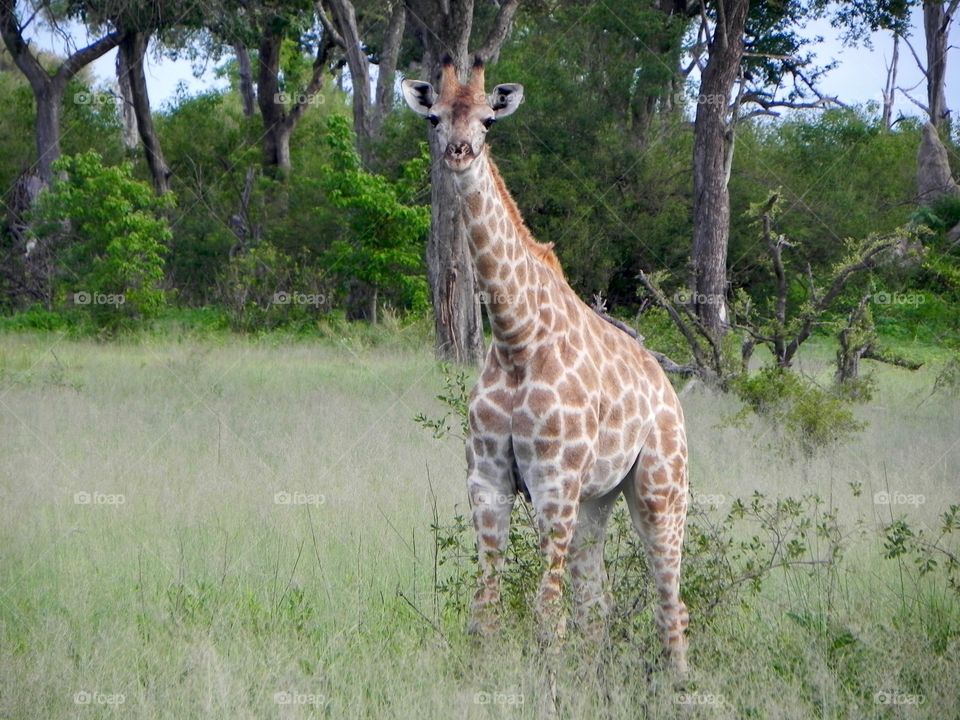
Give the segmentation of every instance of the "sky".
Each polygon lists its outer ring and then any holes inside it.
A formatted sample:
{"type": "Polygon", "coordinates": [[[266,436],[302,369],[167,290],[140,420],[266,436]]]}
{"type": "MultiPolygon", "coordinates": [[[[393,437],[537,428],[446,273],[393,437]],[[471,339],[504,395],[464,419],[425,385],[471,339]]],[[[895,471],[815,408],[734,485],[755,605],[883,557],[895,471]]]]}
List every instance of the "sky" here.
{"type": "MultiPolygon", "coordinates": [[[[818,63],[823,64],[836,60],[838,65],[819,84],[824,95],[835,96],[848,105],[872,101],[880,103],[886,78],[886,67],[892,52],[892,38],[887,32],[872,36],[872,49],[865,47],[847,48],[840,42],[840,33],[825,20],[811,22],[806,31],[808,37],[823,36],[823,41],[814,48],[818,63]]],[[[157,58],[151,51],[148,55],[147,80],[152,105],[158,109],[175,98],[178,86],[183,84],[189,94],[225,87],[228,81],[214,77],[213,63],[197,78],[189,61],[157,58]]],[[[901,45],[897,85],[905,89],[916,88],[910,93],[920,101],[925,101],[925,87],[922,82],[922,75],[908,49],[901,45]]],[[[953,50],[948,59],[946,86],[947,106],[955,111],[960,110],[960,63],[956,61],[957,50],[953,50]]],[[[64,53],[63,40],[45,28],[32,26],[27,34],[39,47],[64,53]]],[[[97,61],[91,69],[100,83],[109,84],[113,81],[116,51],[112,51],[97,61]]],[[[922,12],[916,8],[912,17],[911,43],[923,57],[922,12]]],[[[921,111],[898,92],[894,114],[918,115],[921,111]]],[[[955,40],[960,30],[954,29],[955,40]]]]}

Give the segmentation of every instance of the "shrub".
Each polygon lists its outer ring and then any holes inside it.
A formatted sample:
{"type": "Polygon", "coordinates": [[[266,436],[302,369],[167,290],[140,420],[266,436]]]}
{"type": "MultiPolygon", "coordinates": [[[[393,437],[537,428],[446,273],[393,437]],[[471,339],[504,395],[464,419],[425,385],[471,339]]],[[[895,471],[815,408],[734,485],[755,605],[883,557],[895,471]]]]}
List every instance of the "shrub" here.
{"type": "Polygon", "coordinates": [[[102,327],[117,327],[126,320],[153,318],[165,306],[166,298],[161,286],[164,276],[164,256],[172,235],[168,224],[162,213],[173,205],[173,196],[156,197],[149,184],[133,179],[131,165],[104,166],[100,155],[94,152],[62,157],[55,165],[58,176],[51,189],[40,196],[34,217],[36,238],[52,249],[56,262],[55,295],[60,304],[71,304],[89,309],[96,323],[102,327]]]}
{"type": "Polygon", "coordinates": [[[396,183],[364,169],[354,146],[353,133],[346,118],[333,116],[328,119],[327,141],[331,159],[323,168],[321,184],[331,204],[344,212],[345,231],[332,245],[326,256],[326,265],[340,277],[345,288],[351,280],[367,285],[370,308],[356,312],[375,322],[377,305],[380,300],[392,300],[398,306],[420,312],[428,307],[427,286],[423,271],[422,242],[430,223],[430,207],[414,203],[418,192],[425,184],[429,162],[426,146],[422,146],[420,156],[404,164],[400,178],[396,183]]]}
{"type": "Polygon", "coordinates": [[[843,396],[826,390],[788,370],[777,366],[769,366],[752,375],[742,375],[734,379],[731,384],[733,391],[746,406],[730,420],[735,424],[743,424],[751,414],[757,415],[763,422],[770,423],[787,450],[797,452],[805,458],[809,458],[821,452],[844,443],[866,426],[855,419],[847,401],[843,396]]]}

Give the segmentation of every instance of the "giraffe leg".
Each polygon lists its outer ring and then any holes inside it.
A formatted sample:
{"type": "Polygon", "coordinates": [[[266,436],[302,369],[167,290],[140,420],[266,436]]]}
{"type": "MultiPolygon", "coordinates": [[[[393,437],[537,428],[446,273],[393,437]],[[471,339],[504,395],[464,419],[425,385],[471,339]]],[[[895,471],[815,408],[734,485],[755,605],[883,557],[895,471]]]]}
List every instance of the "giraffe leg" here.
{"type": "Polygon", "coordinates": [[[607,577],[603,555],[607,523],[619,493],[619,488],[605,496],[581,502],[579,510],[577,526],[573,538],[568,562],[575,607],[574,623],[590,637],[602,629],[613,604],[612,597],[606,588],[607,577]]]}
{"type": "Polygon", "coordinates": [[[646,448],[642,452],[624,488],[633,523],[645,546],[648,563],[658,593],[658,604],[655,610],[655,620],[667,659],[674,670],[682,674],[687,672],[687,642],[685,631],[689,620],[687,609],[680,596],[680,566],[687,506],[686,449],[670,458],[659,458],[654,448],[646,448]]]}
{"type": "Polygon", "coordinates": [[[541,640],[547,642],[565,637],[566,631],[566,619],[562,606],[562,588],[567,559],[577,522],[579,483],[577,477],[543,483],[538,483],[536,489],[531,488],[531,495],[536,514],[541,549],[546,568],[539,587],[535,607],[539,623],[541,640]]]}
{"type": "Polygon", "coordinates": [[[500,630],[497,610],[500,600],[500,576],[504,563],[509,534],[511,513],[515,498],[512,475],[507,474],[494,478],[485,477],[476,471],[468,476],[468,492],[472,509],[472,517],[477,536],[478,557],[481,574],[479,586],[474,597],[468,630],[469,634],[490,635],[500,630]]]}

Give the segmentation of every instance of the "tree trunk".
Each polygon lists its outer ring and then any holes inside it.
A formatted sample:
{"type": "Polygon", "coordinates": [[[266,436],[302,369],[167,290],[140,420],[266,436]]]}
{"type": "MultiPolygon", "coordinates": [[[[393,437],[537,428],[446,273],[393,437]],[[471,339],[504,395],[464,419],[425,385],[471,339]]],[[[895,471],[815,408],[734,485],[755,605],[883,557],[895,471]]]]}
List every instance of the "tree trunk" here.
{"type": "MultiPolygon", "coordinates": [[[[473,264],[469,252],[466,229],[452,180],[444,170],[443,152],[433,132],[428,131],[432,162],[431,179],[432,224],[426,251],[428,277],[435,316],[436,350],[438,357],[465,364],[479,365],[485,359],[481,309],[473,264]]],[[[474,6],[473,0],[417,0],[409,2],[411,17],[416,23],[414,33],[423,46],[422,66],[428,71],[428,78],[437,88],[440,76],[440,60],[444,53],[449,53],[462,77],[469,66],[469,48],[474,6]]],[[[492,28],[478,52],[489,62],[495,58],[507,35],[518,4],[516,0],[503,0],[492,28]]]]}
{"type": "Polygon", "coordinates": [[[276,167],[284,174],[290,170],[289,137],[290,132],[285,123],[286,114],[279,90],[280,53],[283,35],[268,29],[263,32],[259,46],[259,63],[257,98],[264,125],[263,148],[264,162],[267,167],[276,167]]]}
{"type": "Polygon", "coordinates": [[[38,154],[37,171],[45,185],[53,180],[52,166],[60,154],[60,129],[59,124],[61,105],[65,89],[69,81],[81,69],[114,48],[120,42],[120,34],[115,31],[76,51],[66,58],[52,75],[42,66],[23,37],[20,24],[15,12],[16,3],[11,0],[1,0],[0,5],[0,35],[14,62],[27,79],[33,92],[37,107],[36,136],[38,154]]]}
{"type": "Polygon", "coordinates": [[[125,33],[119,47],[119,53],[123,58],[131,93],[138,132],[143,146],[145,156],[157,195],[169,193],[171,172],[165,160],[153,122],[144,69],[144,60],[150,37],[150,32],[129,31],[125,33]]]}
{"type": "Polygon", "coordinates": [[[899,34],[894,33],[893,42],[892,58],[888,67],[886,81],[883,93],[882,122],[882,127],[889,132],[892,128],[893,122],[893,113],[895,101],[896,85],[899,55],[899,34]]]}
{"type": "Polygon", "coordinates": [[[249,54],[246,47],[239,42],[234,45],[234,50],[238,65],[238,69],[239,89],[243,103],[243,112],[245,117],[249,118],[253,116],[256,101],[254,91],[252,69],[249,54]]]}
{"type": "Polygon", "coordinates": [[[60,156],[61,152],[60,141],[60,117],[64,86],[56,82],[50,82],[39,93],[35,93],[36,111],[36,141],[38,156],[37,170],[45,186],[53,181],[53,165],[60,156]]]}
{"type": "Polygon", "coordinates": [[[733,138],[732,125],[728,118],[728,102],[739,71],[743,53],[743,34],[749,7],[749,0],[719,0],[720,18],[709,46],[707,63],[702,74],[694,128],[694,234],[692,252],[692,298],[696,314],[707,330],[717,338],[727,330],[726,295],[726,264],[730,216],[728,181],[733,138]]]}
{"type": "Polygon", "coordinates": [[[947,15],[943,0],[924,0],[923,13],[927,60],[927,105],[930,122],[939,129],[947,115],[945,96],[945,85],[946,63],[948,47],[949,28],[952,18],[947,15]]]}
{"type": "Polygon", "coordinates": [[[121,103],[120,112],[122,127],[122,136],[124,147],[130,153],[138,147],[139,141],[135,113],[133,107],[133,98],[129,78],[129,71],[122,52],[118,52],[116,58],[116,73],[121,103]]]}

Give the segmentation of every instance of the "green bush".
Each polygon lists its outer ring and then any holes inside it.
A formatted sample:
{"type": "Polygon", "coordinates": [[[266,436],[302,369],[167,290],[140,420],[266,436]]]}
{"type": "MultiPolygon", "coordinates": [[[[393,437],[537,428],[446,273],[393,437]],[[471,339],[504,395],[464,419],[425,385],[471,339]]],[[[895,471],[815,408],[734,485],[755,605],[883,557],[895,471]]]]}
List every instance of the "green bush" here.
{"type": "Polygon", "coordinates": [[[426,183],[429,161],[425,144],[418,157],[405,163],[399,180],[393,183],[385,177],[365,170],[355,148],[353,132],[347,119],[332,115],[328,120],[326,142],[330,152],[330,162],[322,168],[321,184],[331,204],[342,211],[343,230],[326,255],[326,265],[341,281],[341,289],[345,291],[350,281],[359,281],[370,287],[374,309],[369,318],[375,319],[377,300],[392,300],[397,306],[421,312],[428,308],[428,295],[422,256],[423,241],[431,223],[429,205],[416,204],[418,192],[426,183]]]}
{"type": "Polygon", "coordinates": [[[781,447],[807,458],[846,442],[866,426],[855,419],[848,400],[842,395],[827,390],[791,371],[777,366],[767,366],[756,373],[739,375],[731,383],[731,388],[744,404],[744,408],[731,419],[734,424],[744,424],[749,417],[755,414],[765,423],[770,423],[782,442],[781,447]]]}
{"type": "Polygon", "coordinates": [[[126,321],[153,318],[165,305],[166,297],[161,285],[164,278],[164,259],[172,234],[163,213],[175,203],[171,195],[157,198],[149,184],[133,179],[131,165],[104,166],[100,154],[89,152],[62,158],[54,165],[58,175],[49,191],[41,194],[34,212],[34,232],[38,240],[52,249],[56,265],[55,296],[60,306],[72,305],[89,311],[96,324],[102,327],[117,327],[126,321]]]}

